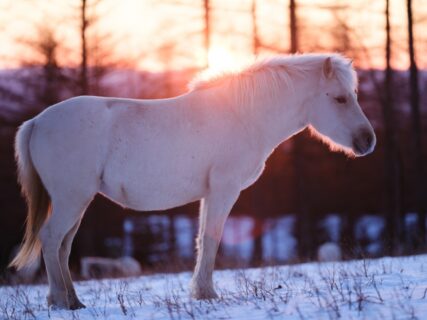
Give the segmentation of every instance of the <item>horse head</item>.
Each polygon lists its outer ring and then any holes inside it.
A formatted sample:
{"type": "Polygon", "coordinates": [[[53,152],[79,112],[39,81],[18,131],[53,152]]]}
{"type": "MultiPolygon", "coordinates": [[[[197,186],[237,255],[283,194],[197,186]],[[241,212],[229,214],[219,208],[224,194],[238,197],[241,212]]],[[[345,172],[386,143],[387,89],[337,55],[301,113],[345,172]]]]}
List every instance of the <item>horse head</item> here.
{"type": "Polygon", "coordinates": [[[376,142],[376,137],[373,128],[364,114],[357,100],[357,81],[356,74],[350,62],[343,59],[332,56],[325,59],[322,66],[319,79],[319,84],[316,92],[311,100],[309,114],[309,124],[313,132],[320,133],[320,138],[328,144],[332,149],[344,151],[346,153],[353,156],[363,156],[371,153],[374,149],[376,142]]]}

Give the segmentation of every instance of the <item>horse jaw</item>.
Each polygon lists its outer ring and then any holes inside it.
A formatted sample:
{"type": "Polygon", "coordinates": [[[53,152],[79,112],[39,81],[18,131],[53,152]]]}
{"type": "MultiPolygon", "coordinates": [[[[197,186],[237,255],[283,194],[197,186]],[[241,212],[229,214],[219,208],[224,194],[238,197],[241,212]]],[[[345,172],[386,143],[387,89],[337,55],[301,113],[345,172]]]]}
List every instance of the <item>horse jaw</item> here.
{"type": "Polygon", "coordinates": [[[352,158],[354,158],[360,156],[358,153],[353,150],[353,148],[344,145],[336,142],[331,139],[331,138],[327,136],[322,134],[318,131],[311,125],[309,125],[308,128],[311,135],[319,140],[327,146],[328,146],[329,150],[333,152],[340,152],[344,153],[347,157],[352,158]]]}

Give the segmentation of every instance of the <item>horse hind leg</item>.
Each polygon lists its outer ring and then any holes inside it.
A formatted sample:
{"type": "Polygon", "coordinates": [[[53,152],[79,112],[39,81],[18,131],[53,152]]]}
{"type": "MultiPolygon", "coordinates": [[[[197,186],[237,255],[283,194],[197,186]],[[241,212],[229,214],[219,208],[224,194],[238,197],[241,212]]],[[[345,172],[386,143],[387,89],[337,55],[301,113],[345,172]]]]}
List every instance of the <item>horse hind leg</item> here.
{"type": "Polygon", "coordinates": [[[81,217],[66,235],[63,240],[61,246],[59,250],[59,260],[62,273],[65,284],[67,291],[67,296],[70,310],[77,310],[75,309],[85,308],[85,306],[79,299],[74,288],[69,268],[69,258],[71,250],[72,243],[75,236],[77,232],[81,222],[81,217]]]}
{"type": "Polygon", "coordinates": [[[52,197],[52,212],[50,217],[40,230],[40,238],[42,245],[42,249],[49,285],[49,293],[47,299],[49,306],[62,309],[70,309],[70,305],[68,288],[70,288],[69,283],[72,279],[69,277],[68,264],[63,274],[62,262],[65,255],[60,253],[62,245],[67,235],[75,226],[79,224],[83,211],[89,201],[74,201],[56,200],[52,197]]]}

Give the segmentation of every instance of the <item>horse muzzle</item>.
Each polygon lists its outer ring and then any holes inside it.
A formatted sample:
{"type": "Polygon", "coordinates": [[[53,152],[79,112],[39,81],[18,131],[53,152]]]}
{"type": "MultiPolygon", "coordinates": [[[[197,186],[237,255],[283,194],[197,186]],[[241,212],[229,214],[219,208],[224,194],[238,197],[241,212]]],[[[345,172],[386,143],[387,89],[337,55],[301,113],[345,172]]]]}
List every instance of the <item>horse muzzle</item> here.
{"type": "Polygon", "coordinates": [[[374,150],[376,142],[376,138],[375,134],[372,129],[368,128],[363,128],[358,131],[358,134],[353,137],[352,146],[353,152],[354,152],[356,156],[364,156],[371,153],[374,150]]]}

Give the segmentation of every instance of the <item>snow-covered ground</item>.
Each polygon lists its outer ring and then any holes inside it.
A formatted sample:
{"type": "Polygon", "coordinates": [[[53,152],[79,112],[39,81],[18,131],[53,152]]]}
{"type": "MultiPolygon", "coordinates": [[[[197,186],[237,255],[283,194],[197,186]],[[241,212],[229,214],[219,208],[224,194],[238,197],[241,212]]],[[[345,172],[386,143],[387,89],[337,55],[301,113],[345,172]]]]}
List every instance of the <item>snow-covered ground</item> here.
{"type": "Polygon", "coordinates": [[[48,310],[45,303],[47,287],[43,285],[6,287],[0,287],[0,319],[145,319],[323,319],[427,319],[427,255],[401,258],[388,258],[331,263],[314,263],[256,269],[215,271],[214,279],[220,298],[211,302],[196,301],[189,298],[188,285],[191,274],[187,272],[178,274],[161,274],[135,278],[77,282],[76,287],[82,301],[87,305],[86,309],[76,311],[48,310]]]}

